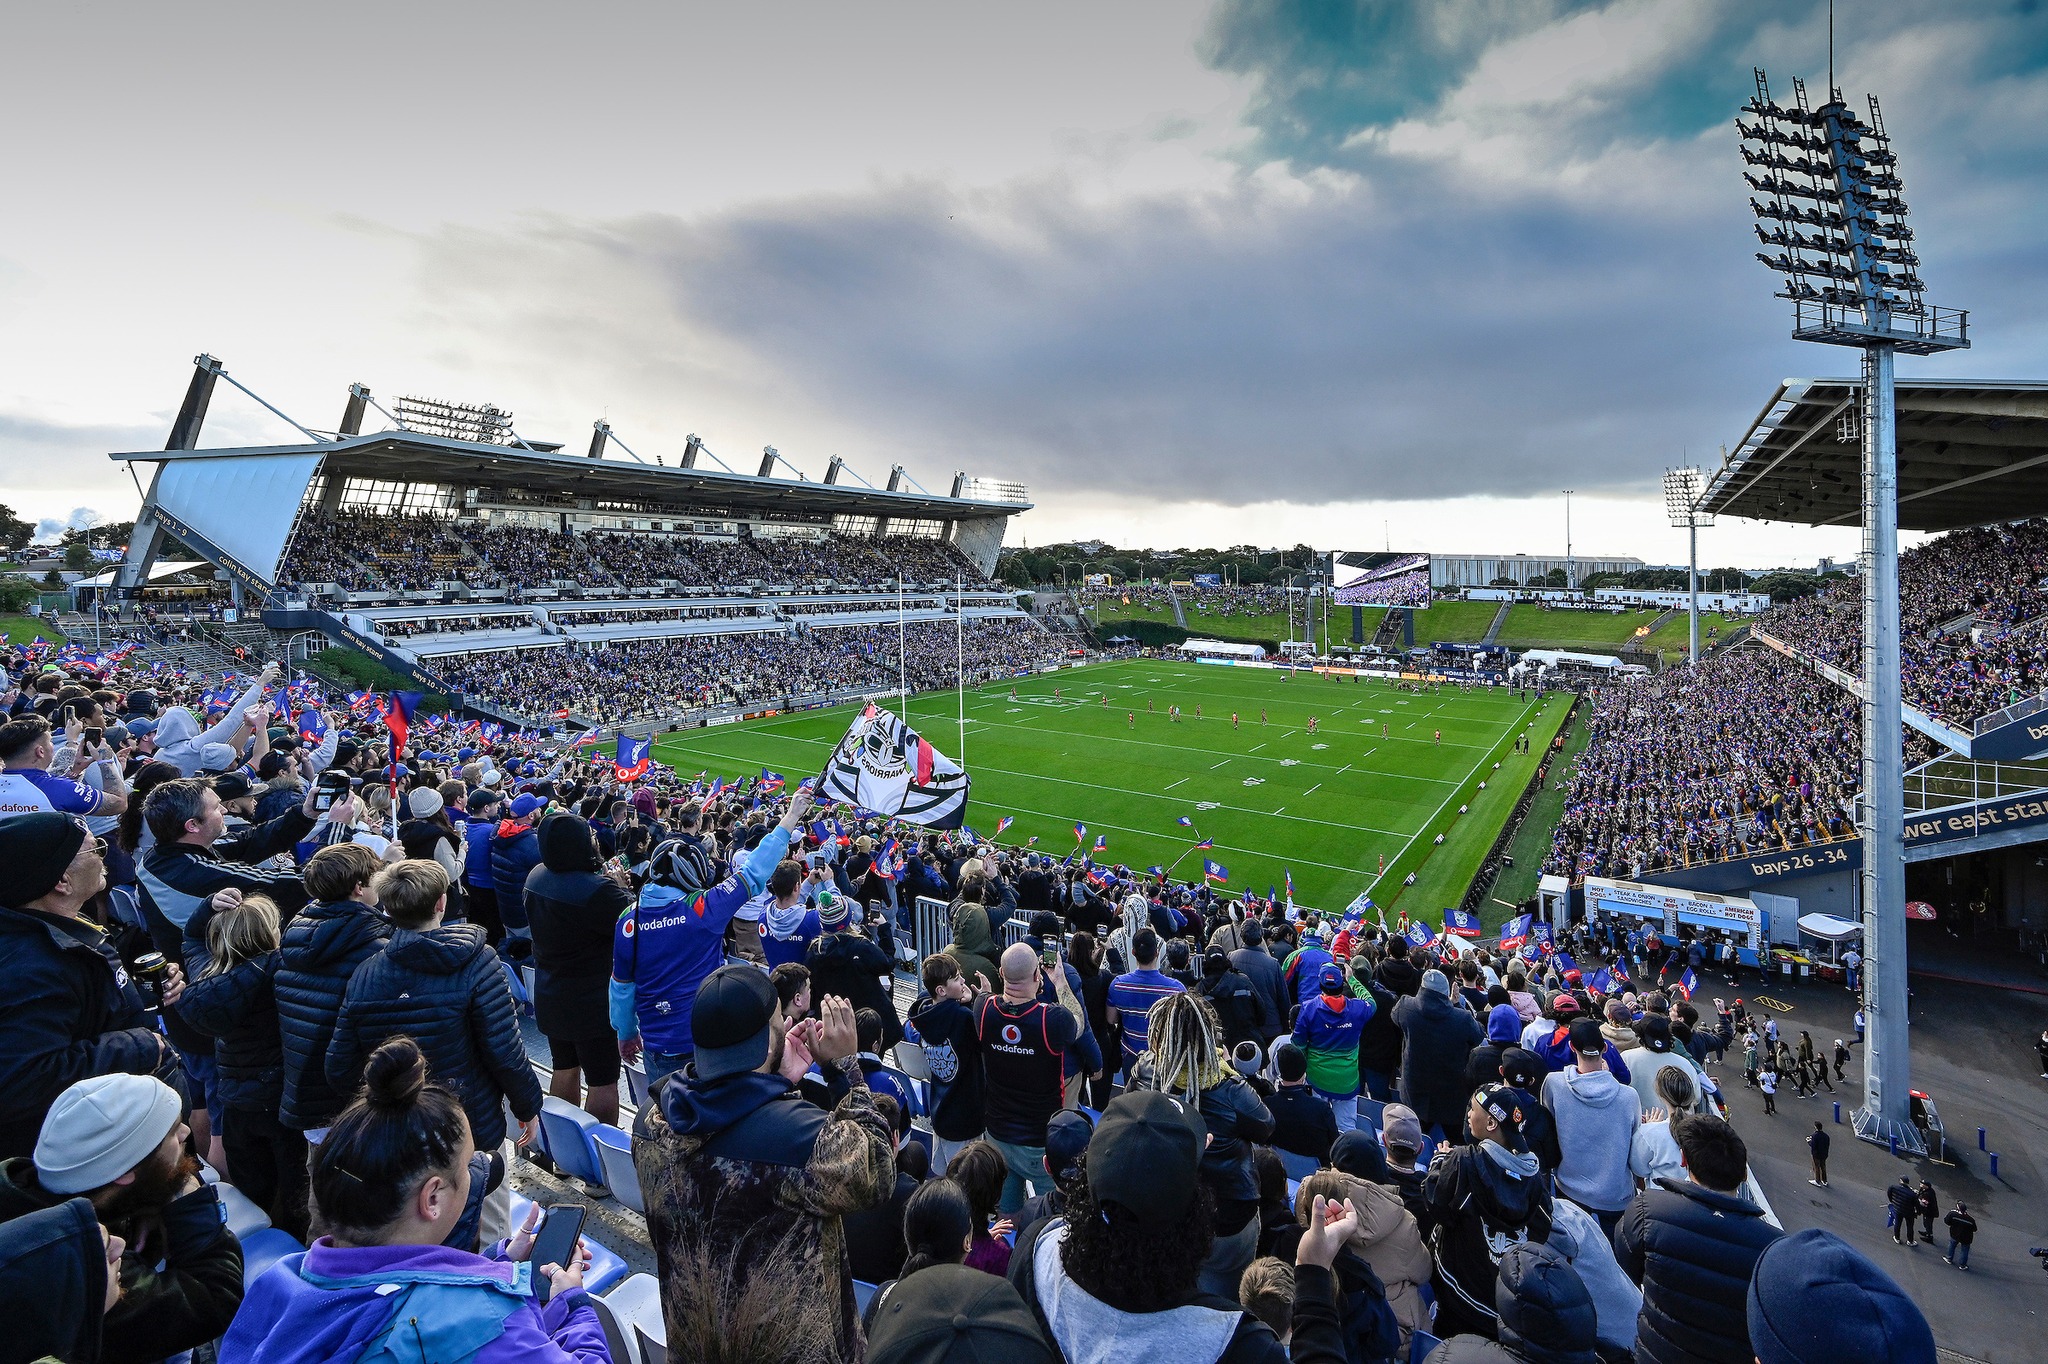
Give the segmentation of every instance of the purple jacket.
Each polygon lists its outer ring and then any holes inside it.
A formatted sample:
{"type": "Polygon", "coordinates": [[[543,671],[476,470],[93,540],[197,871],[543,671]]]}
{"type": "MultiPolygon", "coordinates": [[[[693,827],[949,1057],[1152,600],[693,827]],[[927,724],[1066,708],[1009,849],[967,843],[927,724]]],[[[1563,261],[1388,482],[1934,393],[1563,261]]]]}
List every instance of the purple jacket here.
{"type": "Polygon", "coordinates": [[[579,1290],[563,1293],[542,1307],[531,1294],[533,1267],[438,1246],[336,1248],[324,1237],[305,1252],[285,1257],[253,1283],[220,1348],[221,1364],[324,1364],[466,1357],[476,1364],[517,1364],[521,1361],[588,1364],[612,1364],[598,1318],[579,1290]]]}

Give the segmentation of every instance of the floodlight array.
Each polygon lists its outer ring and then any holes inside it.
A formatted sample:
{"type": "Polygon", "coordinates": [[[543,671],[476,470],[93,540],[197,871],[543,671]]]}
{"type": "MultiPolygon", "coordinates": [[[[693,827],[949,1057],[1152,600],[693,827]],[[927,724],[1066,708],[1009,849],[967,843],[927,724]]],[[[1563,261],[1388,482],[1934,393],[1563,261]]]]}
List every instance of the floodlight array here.
{"type": "Polygon", "coordinates": [[[1860,307],[1878,300],[1885,311],[1919,317],[1925,312],[1924,289],[1896,163],[1875,97],[1868,98],[1869,122],[1859,119],[1835,92],[1819,110],[1809,110],[1803,81],[1794,80],[1795,103],[1789,108],[1771,100],[1764,71],[1755,71],[1757,95],[1743,109],[1755,122],[1738,122],[1748,185],[1769,199],[1751,198],[1758,239],[1777,253],[1757,252],[1757,259],[1786,278],[1782,297],[1860,307]]]}
{"type": "Polygon", "coordinates": [[[400,425],[407,430],[459,441],[488,444],[505,444],[513,438],[513,414],[489,404],[475,405],[411,396],[399,398],[395,405],[400,425]]]}
{"type": "Polygon", "coordinates": [[[1703,471],[1695,467],[1666,469],[1664,476],[1663,491],[1669,524],[1676,528],[1712,526],[1714,517],[1698,509],[1705,486],[1703,471]]]}

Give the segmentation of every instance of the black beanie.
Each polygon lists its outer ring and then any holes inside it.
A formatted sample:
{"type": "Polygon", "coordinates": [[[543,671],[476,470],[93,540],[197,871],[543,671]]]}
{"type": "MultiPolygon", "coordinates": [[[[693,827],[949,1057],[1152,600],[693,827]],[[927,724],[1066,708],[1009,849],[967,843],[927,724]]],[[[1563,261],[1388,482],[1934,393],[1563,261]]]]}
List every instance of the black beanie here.
{"type": "Polygon", "coordinates": [[[47,895],[64,876],[85,838],[85,830],[73,816],[54,812],[38,812],[0,820],[0,906],[22,907],[47,895]]]}
{"type": "Polygon", "coordinates": [[[958,1265],[935,1265],[894,1282],[880,1307],[869,1339],[868,1358],[873,1364],[1055,1364],[1057,1357],[1046,1342],[1032,1311],[1006,1280],[958,1265]]]}

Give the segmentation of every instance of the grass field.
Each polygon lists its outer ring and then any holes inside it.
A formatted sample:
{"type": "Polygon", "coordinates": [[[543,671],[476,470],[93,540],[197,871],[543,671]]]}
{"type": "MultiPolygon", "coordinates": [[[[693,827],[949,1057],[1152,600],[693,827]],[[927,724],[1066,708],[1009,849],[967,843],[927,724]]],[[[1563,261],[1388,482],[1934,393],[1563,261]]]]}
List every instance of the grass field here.
{"type": "Polygon", "coordinates": [[[26,645],[39,635],[54,644],[67,643],[68,637],[49,619],[15,615],[0,615],[0,633],[6,636],[11,645],[26,645]]]}
{"type": "MultiPolygon", "coordinates": [[[[1291,870],[1298,904],[1335,910],[1377,882],[1379,902],[1431,913],[1457,901],[1567,708],[1563,695],[1521,701],[1510,691],[1405,693],[1387,684],[1138,659],[1019,679],[982,688],[967,695],[966,766],[975,783],[967,821],[987,836],[1002,816],[1015,817],[1004,844],[1038,836],[1038,849],[1062,856],[1074,850],[1074,823],[1110,840],[1100,859],[1132,866],[1168,865],[1182,878],[1201,874],[1197,835],[1214,839],[1212,858],[1230,869],[1229,890],[1263,892],[1291,870]],[[1533,723],[1536,753],[1515,755],[1510,740],[1533,723]],[[1419,882],[1397,901],[1402,879],[1412,869],[1419,882]],[[1165,711],[1177,703],[1185,719],[1173,725],[1165,711]],[[1316,735],[1304,730],[1311,715],[1322,720],[1316,735]],[[1180,815],[1194,820],[1194,832],[1176,826],[1180,815]]],[[[817,771],[848,722],[851,706],[661,737],[654,755],[688,775],[700,769],[731,778],[770,768],[793,779],[817,771]]],[[[912,699],[909,717],[947,753],[960,749],[955,697],[936,692],[912,699]]]]}

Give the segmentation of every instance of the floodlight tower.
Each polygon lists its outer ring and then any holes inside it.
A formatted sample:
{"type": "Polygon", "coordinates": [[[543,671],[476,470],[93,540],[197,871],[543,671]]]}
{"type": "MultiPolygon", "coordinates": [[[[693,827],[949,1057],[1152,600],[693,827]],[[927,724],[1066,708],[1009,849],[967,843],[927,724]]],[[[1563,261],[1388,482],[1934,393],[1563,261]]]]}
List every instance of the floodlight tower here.
{"type": "Polygon", "coordinates": [[[1833,87],[1819,108],[1809,108],[1804,83],[1794,80],[1795,103],[1788,107],[1772,102],[1763,70],[1757,69],[1755,97],[1742,110],[1756,122],[1736,121],[1750,185],[1758,239],[1778,253],[1757,258],[1785,278],[1780,296],[1795,303],[1794,339],[1856,348],[1862,352],[1863,789],[1857,825],[1863,843],[1862,904],[1865,958],[1861,994],[1867,1025],[1864,1104],[1853,1117],[1857,1136],[1919,1155],[1926,1144],[1910,1119],[1904,900],[1900,617],[1897,548],[1897,468],[1894,366],[1897,353],[1924,355],[1968,347],[1968,312],[1927,304],[1897,168],[1876,97],[1867,97],[1869,122],[1859,119],[1833,87]]]}
{"type": "Polygon", "coordinates": [[[1700,640],[1698,605],[1697,529],[1713,525],[1713,514],[1700,510],[1699,503],[1705,487],[1705,479],[1699,467],[1666,469],[1663,486],[1667,513],[1671,526],[1689,530],[1689,662],[1698,663],[1700,640]]]}

